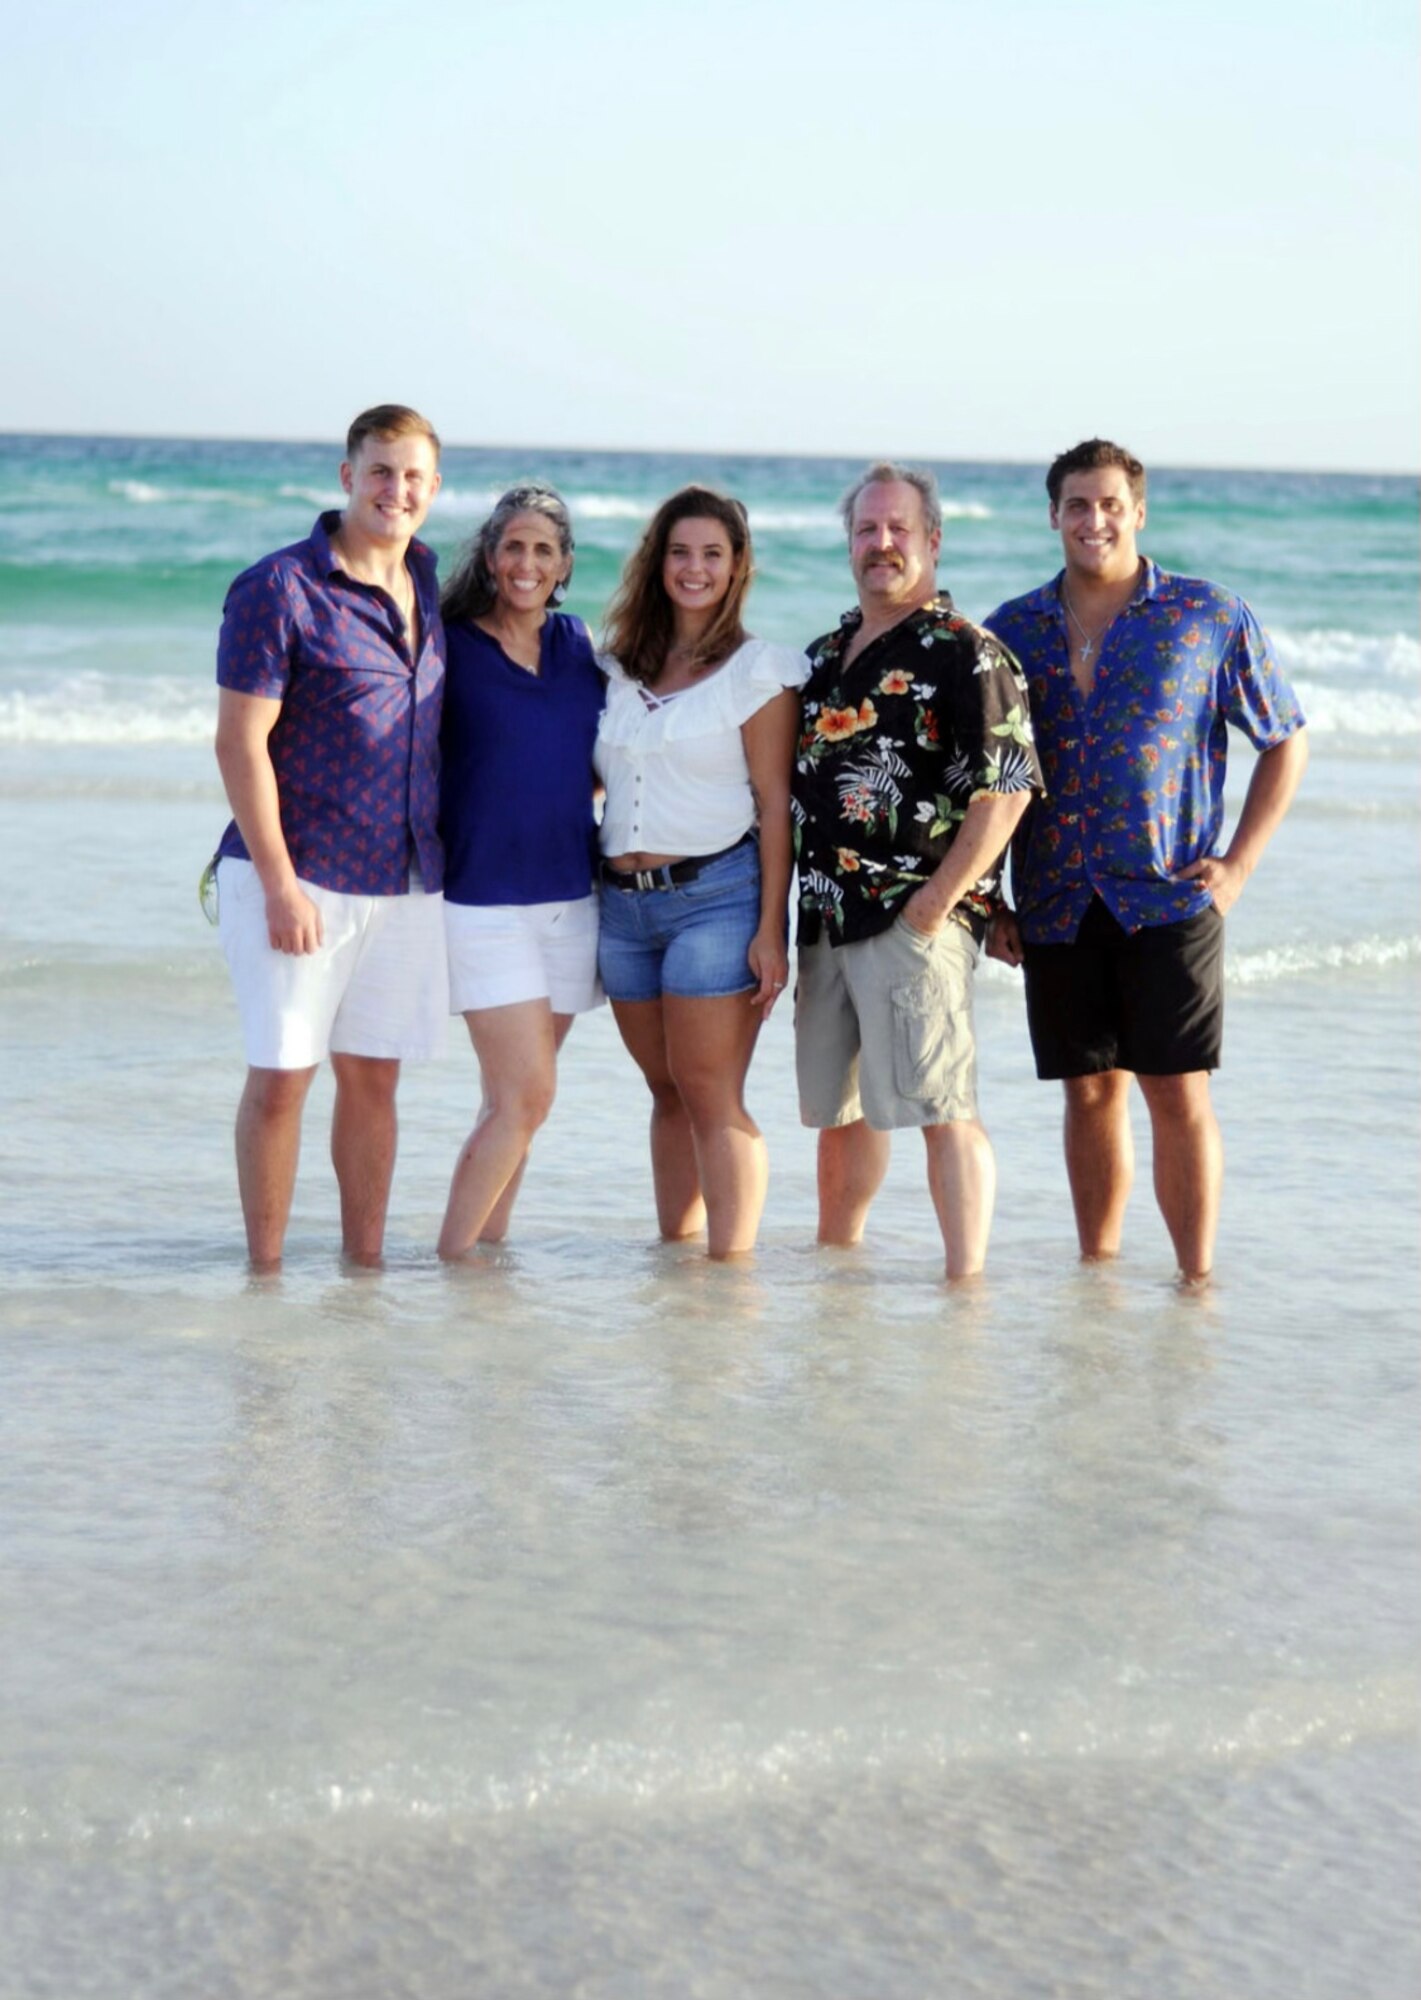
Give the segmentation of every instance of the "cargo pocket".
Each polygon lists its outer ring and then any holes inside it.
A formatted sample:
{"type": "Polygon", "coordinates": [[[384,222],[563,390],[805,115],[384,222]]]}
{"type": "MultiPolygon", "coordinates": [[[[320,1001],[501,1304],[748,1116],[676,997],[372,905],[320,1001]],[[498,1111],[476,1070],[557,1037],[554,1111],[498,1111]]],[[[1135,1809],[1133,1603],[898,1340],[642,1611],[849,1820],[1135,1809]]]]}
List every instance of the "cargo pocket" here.
{"type": "Polygon", "coordinates": [[[961,1094],[966,1069],[969,1091],[973,1048],[968,978],[951,958],[939,958],[937,962],[892,988],[894,1082],[899,1096],[910,1101],[950,1101],[961,1094]]]}

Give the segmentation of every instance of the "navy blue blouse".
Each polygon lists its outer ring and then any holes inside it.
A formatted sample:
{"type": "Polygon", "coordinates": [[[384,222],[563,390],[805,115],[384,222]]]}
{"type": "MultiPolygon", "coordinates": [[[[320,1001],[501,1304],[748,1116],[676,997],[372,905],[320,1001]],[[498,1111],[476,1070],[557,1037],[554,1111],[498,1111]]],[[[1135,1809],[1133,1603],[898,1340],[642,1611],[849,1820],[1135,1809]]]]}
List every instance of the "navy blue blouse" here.
{"type": "Polygon", "coordinates": [[[511,660],[495,639],[469,623],[447,628],[447,672],[443,718],[440,826],[446,850],[445,896],[452,903],[487,906],[573,900],[591,893],[597,847],[593,809],[593,747],[606,686],[583,622],[567,614],[549,613],[542,628],[540,668],[536,675],[511,660]]]}

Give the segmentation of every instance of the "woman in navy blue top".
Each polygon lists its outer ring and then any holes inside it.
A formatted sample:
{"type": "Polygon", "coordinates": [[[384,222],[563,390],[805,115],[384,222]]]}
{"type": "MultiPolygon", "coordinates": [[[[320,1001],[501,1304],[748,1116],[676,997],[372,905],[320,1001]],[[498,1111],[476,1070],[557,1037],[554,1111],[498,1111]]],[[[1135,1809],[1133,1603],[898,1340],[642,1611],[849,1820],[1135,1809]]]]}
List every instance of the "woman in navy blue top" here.
{"type": "Polygon", "coordinates": [[[555,1095],[557,1053],[576,1014],[599,1004],[592,753],[605,686],[582,621],[557,611],[572,570],[574,542],[566,506],[553,488],[528,482],[503,495],[445,588],[442,604],[448,656],[443,719],[440,829],[446,852],[444,892],[452,1009],[464,1014],[480,1067],[483,1094],[478,1116],[456,1164],[438,1247],[442,1258],[459,1258],[476,1243],[503,1240],[534,1134],[547,1116],[555,1095]]]}

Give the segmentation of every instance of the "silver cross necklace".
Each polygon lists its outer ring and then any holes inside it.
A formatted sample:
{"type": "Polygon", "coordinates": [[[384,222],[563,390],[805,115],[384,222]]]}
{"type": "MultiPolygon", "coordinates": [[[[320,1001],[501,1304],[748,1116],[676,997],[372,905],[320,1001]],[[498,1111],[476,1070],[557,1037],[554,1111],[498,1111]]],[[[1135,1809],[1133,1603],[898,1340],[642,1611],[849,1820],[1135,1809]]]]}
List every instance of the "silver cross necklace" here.
{"type": "Polygon", "coordinates": [[[1093,636],[1088,632],[1077,615],[1063,586],[1061,594],[1068,616],[1080,634],[1082,642],[1079,654],[1082,663],[1089,662],[1106,632],[1119,614],[1114,612],[1093,636]]]}

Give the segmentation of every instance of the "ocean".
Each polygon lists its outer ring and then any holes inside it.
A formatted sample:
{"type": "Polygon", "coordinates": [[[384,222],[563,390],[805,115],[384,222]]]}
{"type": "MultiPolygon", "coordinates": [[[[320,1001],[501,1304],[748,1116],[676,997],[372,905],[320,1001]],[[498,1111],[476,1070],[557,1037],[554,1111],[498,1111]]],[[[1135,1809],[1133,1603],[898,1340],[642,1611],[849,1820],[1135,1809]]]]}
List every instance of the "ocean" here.
{"type": "MultiPolygon", "coordinates": [[[[1411,2000],[1421,1983],[1417,1925],[1417,852],[1421,697],[1415,484],[1398,478],[1159,470],[1143,545],[1162,563],[1242,590],[1270,629],[1311,719],[1313,758],[1300,799],[1229,920],[1226,1056],[1214,1088],[1229,1161],[1215,1285],[1181,1296],[1149,1188],[1147,1136],[1119,1263],[1079,1267],[1060,1151],[1058,1092],[1033,1079],[1016,976],[987,964],[978,983],[982,1097],[1001,1179],[989,1276],[979,1289],[947,1290],[917,1142],[905,1133],[861,1251],[815,1251],[813,1141],[796,1123],[788,1009],[763,1034],[748,1097],[770,1143],[771,1185],[760,1252],[733,1269],[654,1241],[643,1090],[605,1009],[577,1023],[506,1250],[449,1270],[432,1253],[449,1173],[478,1096],[468,1047],[406,1075],[386,1269],[357,1275],[340,1267],[324,1080],[313,1095],[284,1275],[247,1276],[230,1148],[243,1060],[223,963],[195,891],[226,814],[212,756],[214,635],[231,575],[339,502],[337,445],[0,437],[0,815],[8,885],[0,913],[0,1435],[0,1996],[443,2000],[446,1995],[951,1996],[951,2000],[1411,2000]]],[[[695,476],[745,499],[757,542],[752,628],[803,645],[851,601],[836,502],[853,462],[453,448],[426,535],[447,559],[513,477],[550,476],[569,498],[579,541],[570,605],[595,625],[639,526],[660,497],[695,476]]],[[[973,617],[1056,569],[1039,467],[944,463],[943,579],[973,617]]],[[[1251,754],[1236,743],[1230,796],[1242,800],[1251,754]]]]}

